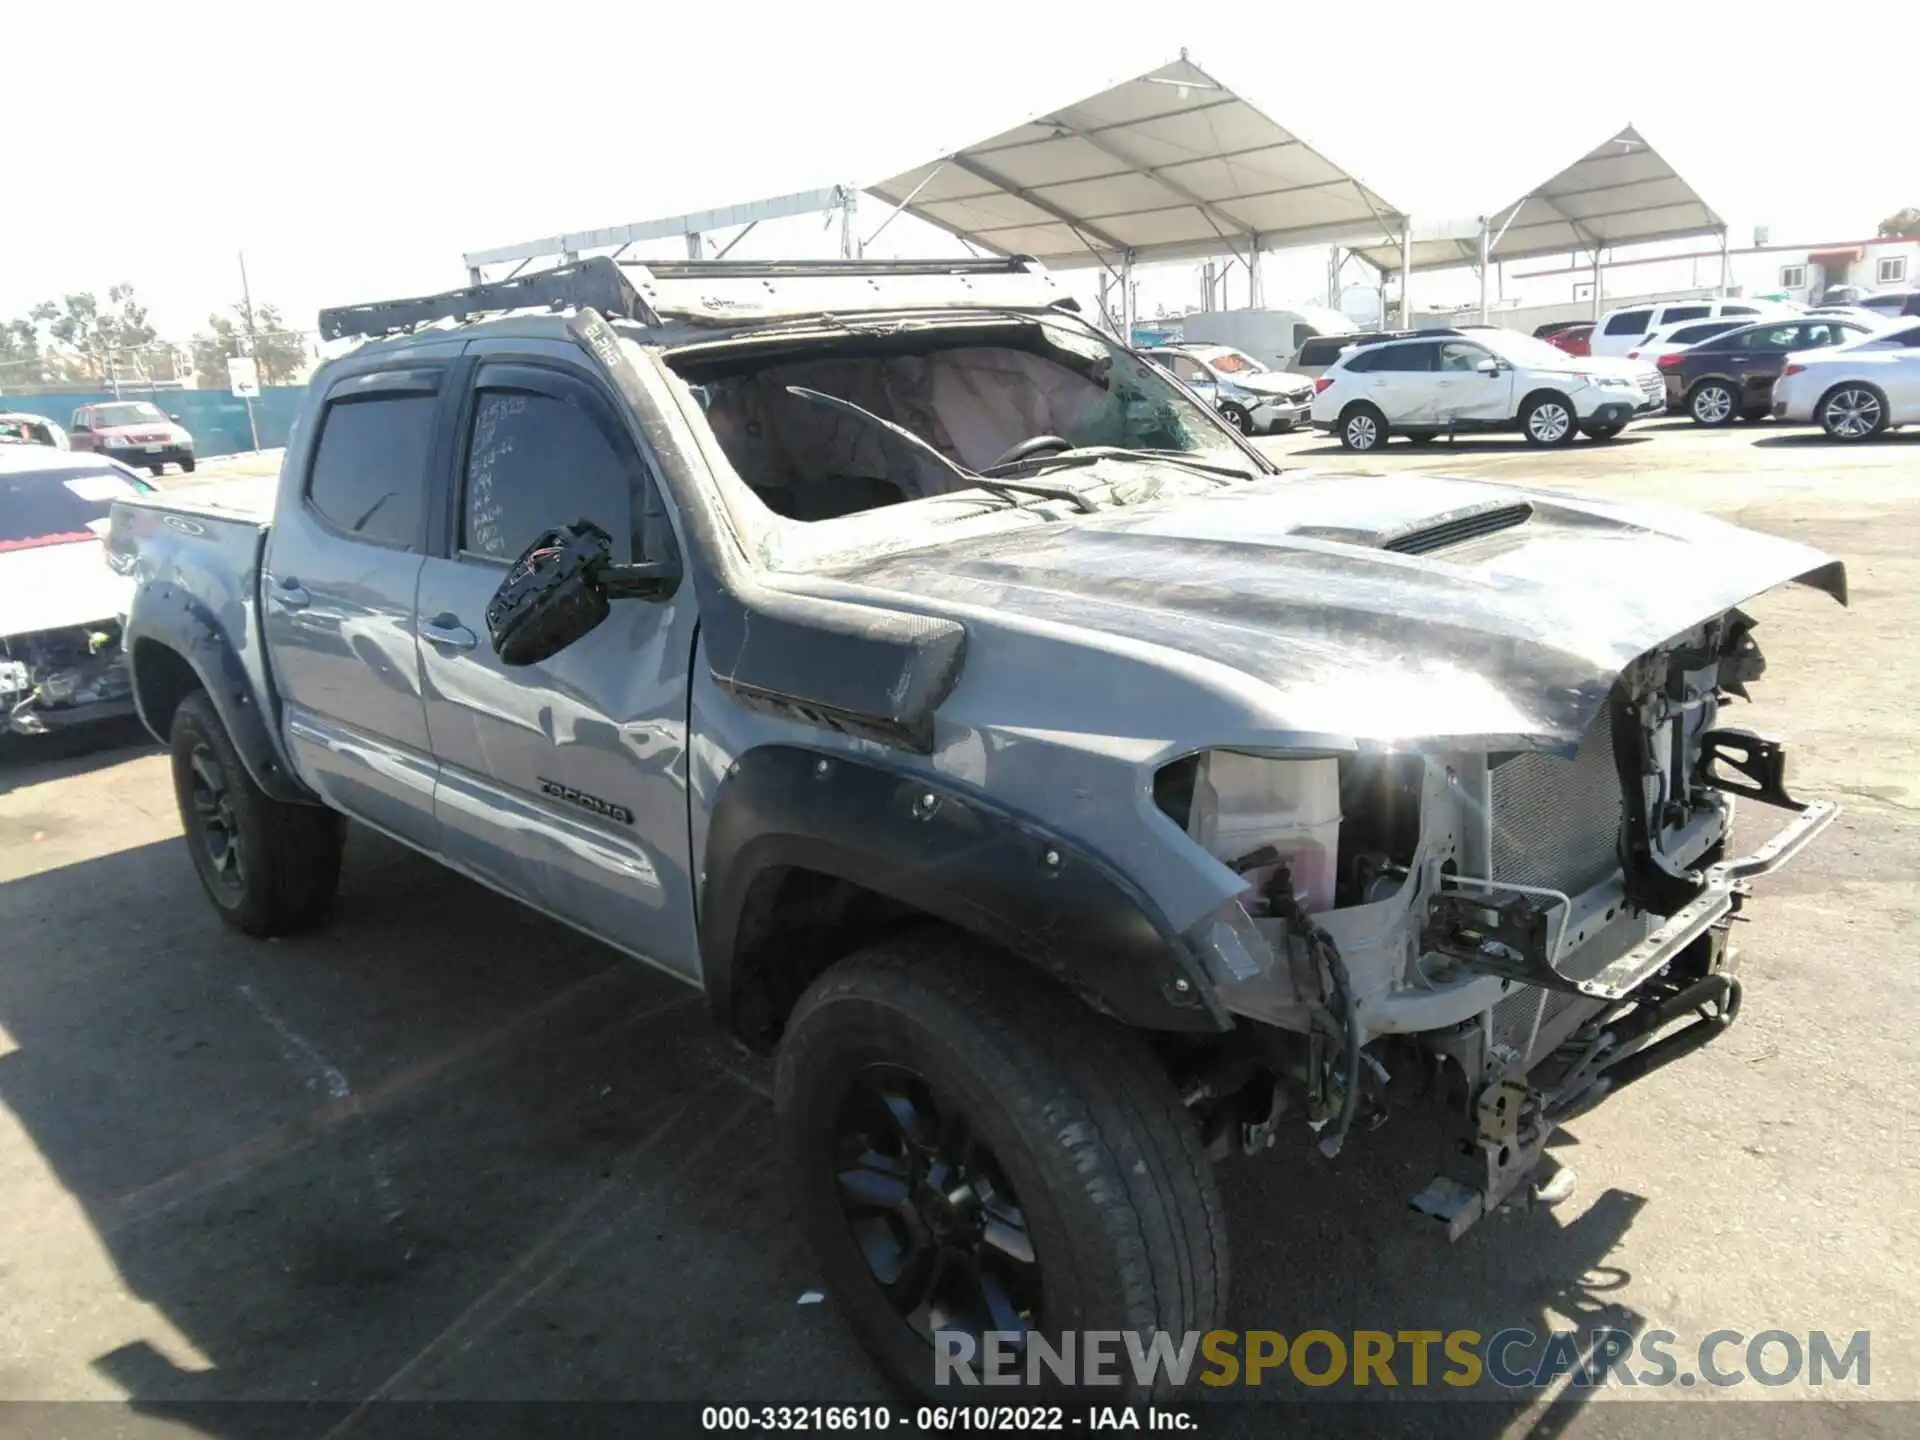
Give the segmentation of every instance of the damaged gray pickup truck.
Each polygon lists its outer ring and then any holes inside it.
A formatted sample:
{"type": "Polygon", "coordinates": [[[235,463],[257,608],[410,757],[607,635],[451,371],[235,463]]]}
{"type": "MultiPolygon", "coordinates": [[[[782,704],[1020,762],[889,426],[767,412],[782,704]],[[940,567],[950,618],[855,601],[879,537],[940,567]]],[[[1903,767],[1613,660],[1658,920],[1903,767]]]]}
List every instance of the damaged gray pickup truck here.
{"type": "Polygon", "coordinates": [[[1789,860],[1837,811],[1790,797],[1778,742],[1722,723],[1765,668],[1743,601],[1795,580],[1845,600],[1843,566],[1822,553],[1707,519],[1516,487],[1434,479],[1285,475],[1172,378],[1103,335],[1029,261],[623,264],[602,258],[470,290],[323,312],[324,334],[370,341],[320,370],[289,445],[270,514],[153,495],[114,504],[108,551],[137,584],[124,630],[141,715],[168,744],[192,859],[218,912],[248,934],[276,935],[317,921],[334,894],[346,815],[704,990],[720,1025],[777,1058],[777,1103],[792,1152],[794,1200],[833,1295],[888,1373],[924,1390],[942,1333],[1205,1330],[1224,1318],[1228,1239],[1209,1159],[1268,1148],[1285,1124],[1309,1126],[1321,1155],[1393,1141],[1392,1109],[1426,1106],[1454,1130],[1414,1208],[1455,1235],[1527,1181],[1555,1124],[1725,1029],[1741,1006],[1726,933],[1754,878],[1789,860]],[[1727,853],[1732,808],[1742,795],[1785,821],[1752,855],[1727,853]]]}

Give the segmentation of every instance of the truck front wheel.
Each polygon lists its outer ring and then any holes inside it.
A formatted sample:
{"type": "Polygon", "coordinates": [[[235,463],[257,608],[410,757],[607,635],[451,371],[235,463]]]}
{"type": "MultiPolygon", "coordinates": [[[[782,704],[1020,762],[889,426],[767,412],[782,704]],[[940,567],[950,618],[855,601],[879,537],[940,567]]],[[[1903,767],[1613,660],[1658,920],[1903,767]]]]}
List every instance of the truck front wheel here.
{"type": "MultiPolygon", "coordinates": [[[[1027,1341],[1037,1331],[1054,1353],[1083,1345],[1088,1331],[1171,1332],[1174,1338],[1216,1327],[1224,1311],[1229,1268],[1224,1214],[1197,1128],[1149,1048],[1031,971],[956,933],[928,929],[898,936],[840,962],[815,981],[789,1019],[777,1066],[776,1103],[789,1143],[797,1209],[833,1293],[867,1347],[893,1380],[925,1395],[982,1373],[983,1359],[998,1350],[1021,1378],[1054,1383],[1049,1369],[1029,1370],[1027,1341]]],[[[1166,1388],[1164,1380],[1139,1384],[1123,1355],[1118,1366],[1128,1396],[1166,1388]]]]}
{"type": "Polygon", "coordinates": [[[337,890],[345,828],[339,815],[322,807],[291,804],[270,798],[253,782],[206,692],[197,691],[184,698],[175,710],[170,731],[172,770],[178,806],[195,870],[221,918],[234,928],[254,936],[280,936],[311,926],[323,917],[337,890]]]}

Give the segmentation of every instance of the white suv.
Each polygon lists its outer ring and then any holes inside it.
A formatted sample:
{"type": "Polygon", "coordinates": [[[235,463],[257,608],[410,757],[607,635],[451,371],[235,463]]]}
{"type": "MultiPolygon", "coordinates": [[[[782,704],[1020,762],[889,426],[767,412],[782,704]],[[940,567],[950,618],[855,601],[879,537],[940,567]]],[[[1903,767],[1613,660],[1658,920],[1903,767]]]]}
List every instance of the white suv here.
{"type": "Polygon", "coordinates": [[[1618,308],[1606,312],[1596,323],[1588,344],[1591,355],[1626,355],[1637,348],[1653,333],[1684,322],[1728,317],[1750,321],[1795,313],[1795,308],[1779,302],[1751,300],[1698,299],[1618,308]]]}
{"type": "Polygon", "coordinates": [[[1616,358],[1573,357],[1542,341],[1510,331],[1490,328],[1470,331],[1439,330],[1348,349],[1317,381],[1311,416],[1314,426],[1336,433],[1348,450],[1370,451],[1396,432],[1416,441],[1476,431],[1518,429],[1532,445],[1565,445],[1578,429],[1598,441],[1614,438],[1634,416],[1664,407],[1664,383],[1656,367],[1616,358]]]}

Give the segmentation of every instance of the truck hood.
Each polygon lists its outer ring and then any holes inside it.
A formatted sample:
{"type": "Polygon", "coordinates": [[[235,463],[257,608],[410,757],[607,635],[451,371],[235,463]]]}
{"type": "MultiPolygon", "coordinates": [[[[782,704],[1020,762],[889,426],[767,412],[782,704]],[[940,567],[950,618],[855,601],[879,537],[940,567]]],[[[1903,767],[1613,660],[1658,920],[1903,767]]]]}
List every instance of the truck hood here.
{"type": "Polygon", "coordinates": [[[88,540],[46,545],[0,553],[0,639],[114,619],[126,610],[133,582],[108,568],[101,542],[88,540]]]}
{"type": "Polygon", "coordinates": [[[1624,506],[1578,495],[1421,476],[1306,475],[1271,478],[1186,499],[1131,507],[834,567],[832,576],[975,626],[1042,628],[1070,642],[1074,631],[1106,637],[1100,644],[1173,672],[1214,665],[1214,679],[1253,696],[1276,745],[1349,747],[1439,746],[1470,737],[1492,748],[1573,749],[1628,662],[1700,623],[1785,581],[1802,580],[1846,603],[1844,566],[1822,552],[1687,512],[1624,506]]]}

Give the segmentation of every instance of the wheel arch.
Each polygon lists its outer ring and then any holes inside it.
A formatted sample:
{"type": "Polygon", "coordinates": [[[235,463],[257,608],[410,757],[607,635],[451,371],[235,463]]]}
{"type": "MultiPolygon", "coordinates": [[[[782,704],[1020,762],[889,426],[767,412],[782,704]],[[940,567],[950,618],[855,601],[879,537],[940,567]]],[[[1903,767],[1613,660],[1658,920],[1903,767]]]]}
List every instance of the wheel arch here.
{"type": "Polygon", "coordinates": [[[1539,401],[1547,399],[1557,400],[1566,405],[1571,419],[1576,426],[1581,422],[1571,397],[1563,390],[1553,385],[1536,385],[1524,394],[1514,413],[1516,420],[1522,420],[1529,409],[1539,401]]]}
{"type": "Polygon", "coordinates": [[[934,920],[972,934],[1029,964],[1101,1013],[1145,1029],[1214,1033],[1231,1025],[1196,957],[1139,892],[1096,853],[982,796],[869,760],[777,744],[756,749],[736,759],[716,792],[709,825],[699,906],[703,979],[715,1018],[750,1047],[771,1048],[805,986],[834,961],[904,924],[934,920]]]}
{"type": "Polygon", "coordinates": [[[163,745],[169,743],[172,719],[181,701],[195,690],[204,690],[254,782],[273,799],[298,803],[316,803],[316,797],[297,779],[281,755],[237,653],[219,629],[182,606],[156,627],[147,617],[129,641],[128,657],[136,708],[145,727],[163,745]]]}

